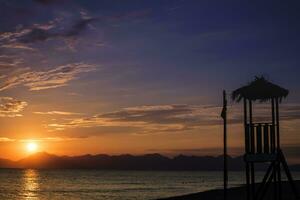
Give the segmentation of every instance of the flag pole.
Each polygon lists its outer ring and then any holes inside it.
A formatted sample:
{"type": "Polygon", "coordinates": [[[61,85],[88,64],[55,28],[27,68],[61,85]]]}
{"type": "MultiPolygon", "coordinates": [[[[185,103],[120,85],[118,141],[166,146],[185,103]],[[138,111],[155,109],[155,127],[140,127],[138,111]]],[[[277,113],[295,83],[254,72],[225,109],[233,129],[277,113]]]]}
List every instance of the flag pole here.
{"type": "Polygon", "coordinates": [[[223,158],[224,160],[224,191],[224,200],[227,200],[227,194],[228,176],[228,172],[227,155],[227,107],[226,92],[227,91],[223,90],[223,108],[221,116],[222,116],[224,124],[223,131],[224,135],[223,140],[224,144],[224,148],[223,152],[224,154],[223,158]]]}

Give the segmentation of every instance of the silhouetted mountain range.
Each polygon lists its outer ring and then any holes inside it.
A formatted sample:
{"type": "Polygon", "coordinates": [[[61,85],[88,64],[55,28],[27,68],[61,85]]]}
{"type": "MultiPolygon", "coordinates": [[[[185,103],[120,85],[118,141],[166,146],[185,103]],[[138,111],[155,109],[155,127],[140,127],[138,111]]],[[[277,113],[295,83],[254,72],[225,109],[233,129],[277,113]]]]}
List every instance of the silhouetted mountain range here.
{"type": "MultiPolygon", "coordinates": [[[[69,156],[60,156],[49,154],[44,152],[40,152],[29,156],[23,159],[17,161],[13,161],[6,159],[0,159],[0,168],[27,168],[50,169],[93,169],[116,170],[223,170],[223,157],[221,156],[216,157],[208,156],[189,156],[181,155],[171,158],[158,154],[149,154],[137,156],[129,155],[129,154],[113,156],[101,154],[95,155],[69,156]]],[[[244,166],[243,157],[228,157],[229,169],[232,170],[243,170],[244,166]]],[[[295,165],[290,167],[294,170],[300,170],[300,165],[295,165]]],[[[262,164],[261,168],[265,168],[266,166],[262,164]]]]}

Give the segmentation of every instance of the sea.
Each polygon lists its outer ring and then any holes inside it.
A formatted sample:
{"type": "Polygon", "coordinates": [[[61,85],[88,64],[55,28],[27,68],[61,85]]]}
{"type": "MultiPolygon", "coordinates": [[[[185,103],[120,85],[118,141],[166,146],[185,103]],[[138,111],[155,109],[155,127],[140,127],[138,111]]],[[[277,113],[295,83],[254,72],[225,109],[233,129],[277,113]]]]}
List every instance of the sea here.
{"type": "MultiPolygon", "coordinates": [[[[220,171],[131,171],[114,171],[92,170],[50,170],[20,169],[0,169],[0,199],[8,200],[82,200],[150,200],[160,198],[199,192],[208,190],[222,188],[223,182],[223,173],[220,171]]],[[[243,172],[229,172],[229,186],[232,187],[242,185],[245,181],[243,172]]],[[[300,181],[300,172],[293,172],[293,178],[300,181]]],[[[258,171],[257,179],[262,179],[263,173],[258,171]]]]}

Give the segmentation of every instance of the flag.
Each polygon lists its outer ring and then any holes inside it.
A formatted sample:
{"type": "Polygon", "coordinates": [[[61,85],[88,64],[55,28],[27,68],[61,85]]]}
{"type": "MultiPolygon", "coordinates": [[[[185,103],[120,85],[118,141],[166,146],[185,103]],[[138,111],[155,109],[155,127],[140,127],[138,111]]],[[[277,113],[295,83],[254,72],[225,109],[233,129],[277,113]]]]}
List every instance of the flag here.
{"type": "Polygon", "coordinates": [[[221,116],[224,120],[226,116],[226,110],[227,112],[226,106],[223,106],[222,113],[221,111],[221,116]]]}
{"type": "Polygon", "coordinates": [[[223,91],[223,106],[221,114],[221,116],[224,120],[226,118],[227,106],[226,93],[227,92],[223,91]]]}

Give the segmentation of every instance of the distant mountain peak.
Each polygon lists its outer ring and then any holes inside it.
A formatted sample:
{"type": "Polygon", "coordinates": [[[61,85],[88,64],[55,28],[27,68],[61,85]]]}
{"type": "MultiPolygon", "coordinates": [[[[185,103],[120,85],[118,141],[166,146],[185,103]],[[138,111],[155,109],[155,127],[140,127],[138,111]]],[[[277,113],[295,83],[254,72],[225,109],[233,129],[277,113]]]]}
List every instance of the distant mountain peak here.
{"type": "Polygon", "coordinates": [[[42,152],[38,152],[33,154],[31,154],[24,158],[25,159],[34,158],[49,157],[59,157],[57,155],[51,154],[47,152],[43,151],[42,152]]]}
{"type": "MultiPolygon", "coordinates": [[[[0,167],[11,168],[37,168],[60,169],[74,168],[81,169],[94,169],[117,170],[223,170],[223,156],[193,156],[179,155],[173,158],[170,158],[157,153],[141,155],[133,155],[127,154],[110,156],[110,155],[103,154],[93,155],[89,154],[78,156],[59,156],[45,152],[38,152],[28,156],[18,161],[12,161],[4,159],[0,159],[0,167]]],[[[241,156],[229,159],[229,166],[230,170],[240,170],[244,168],[243,158],[241,156]]],[[[290,166],[295,170],[300,170],[300,165],[290,166]]]]}

